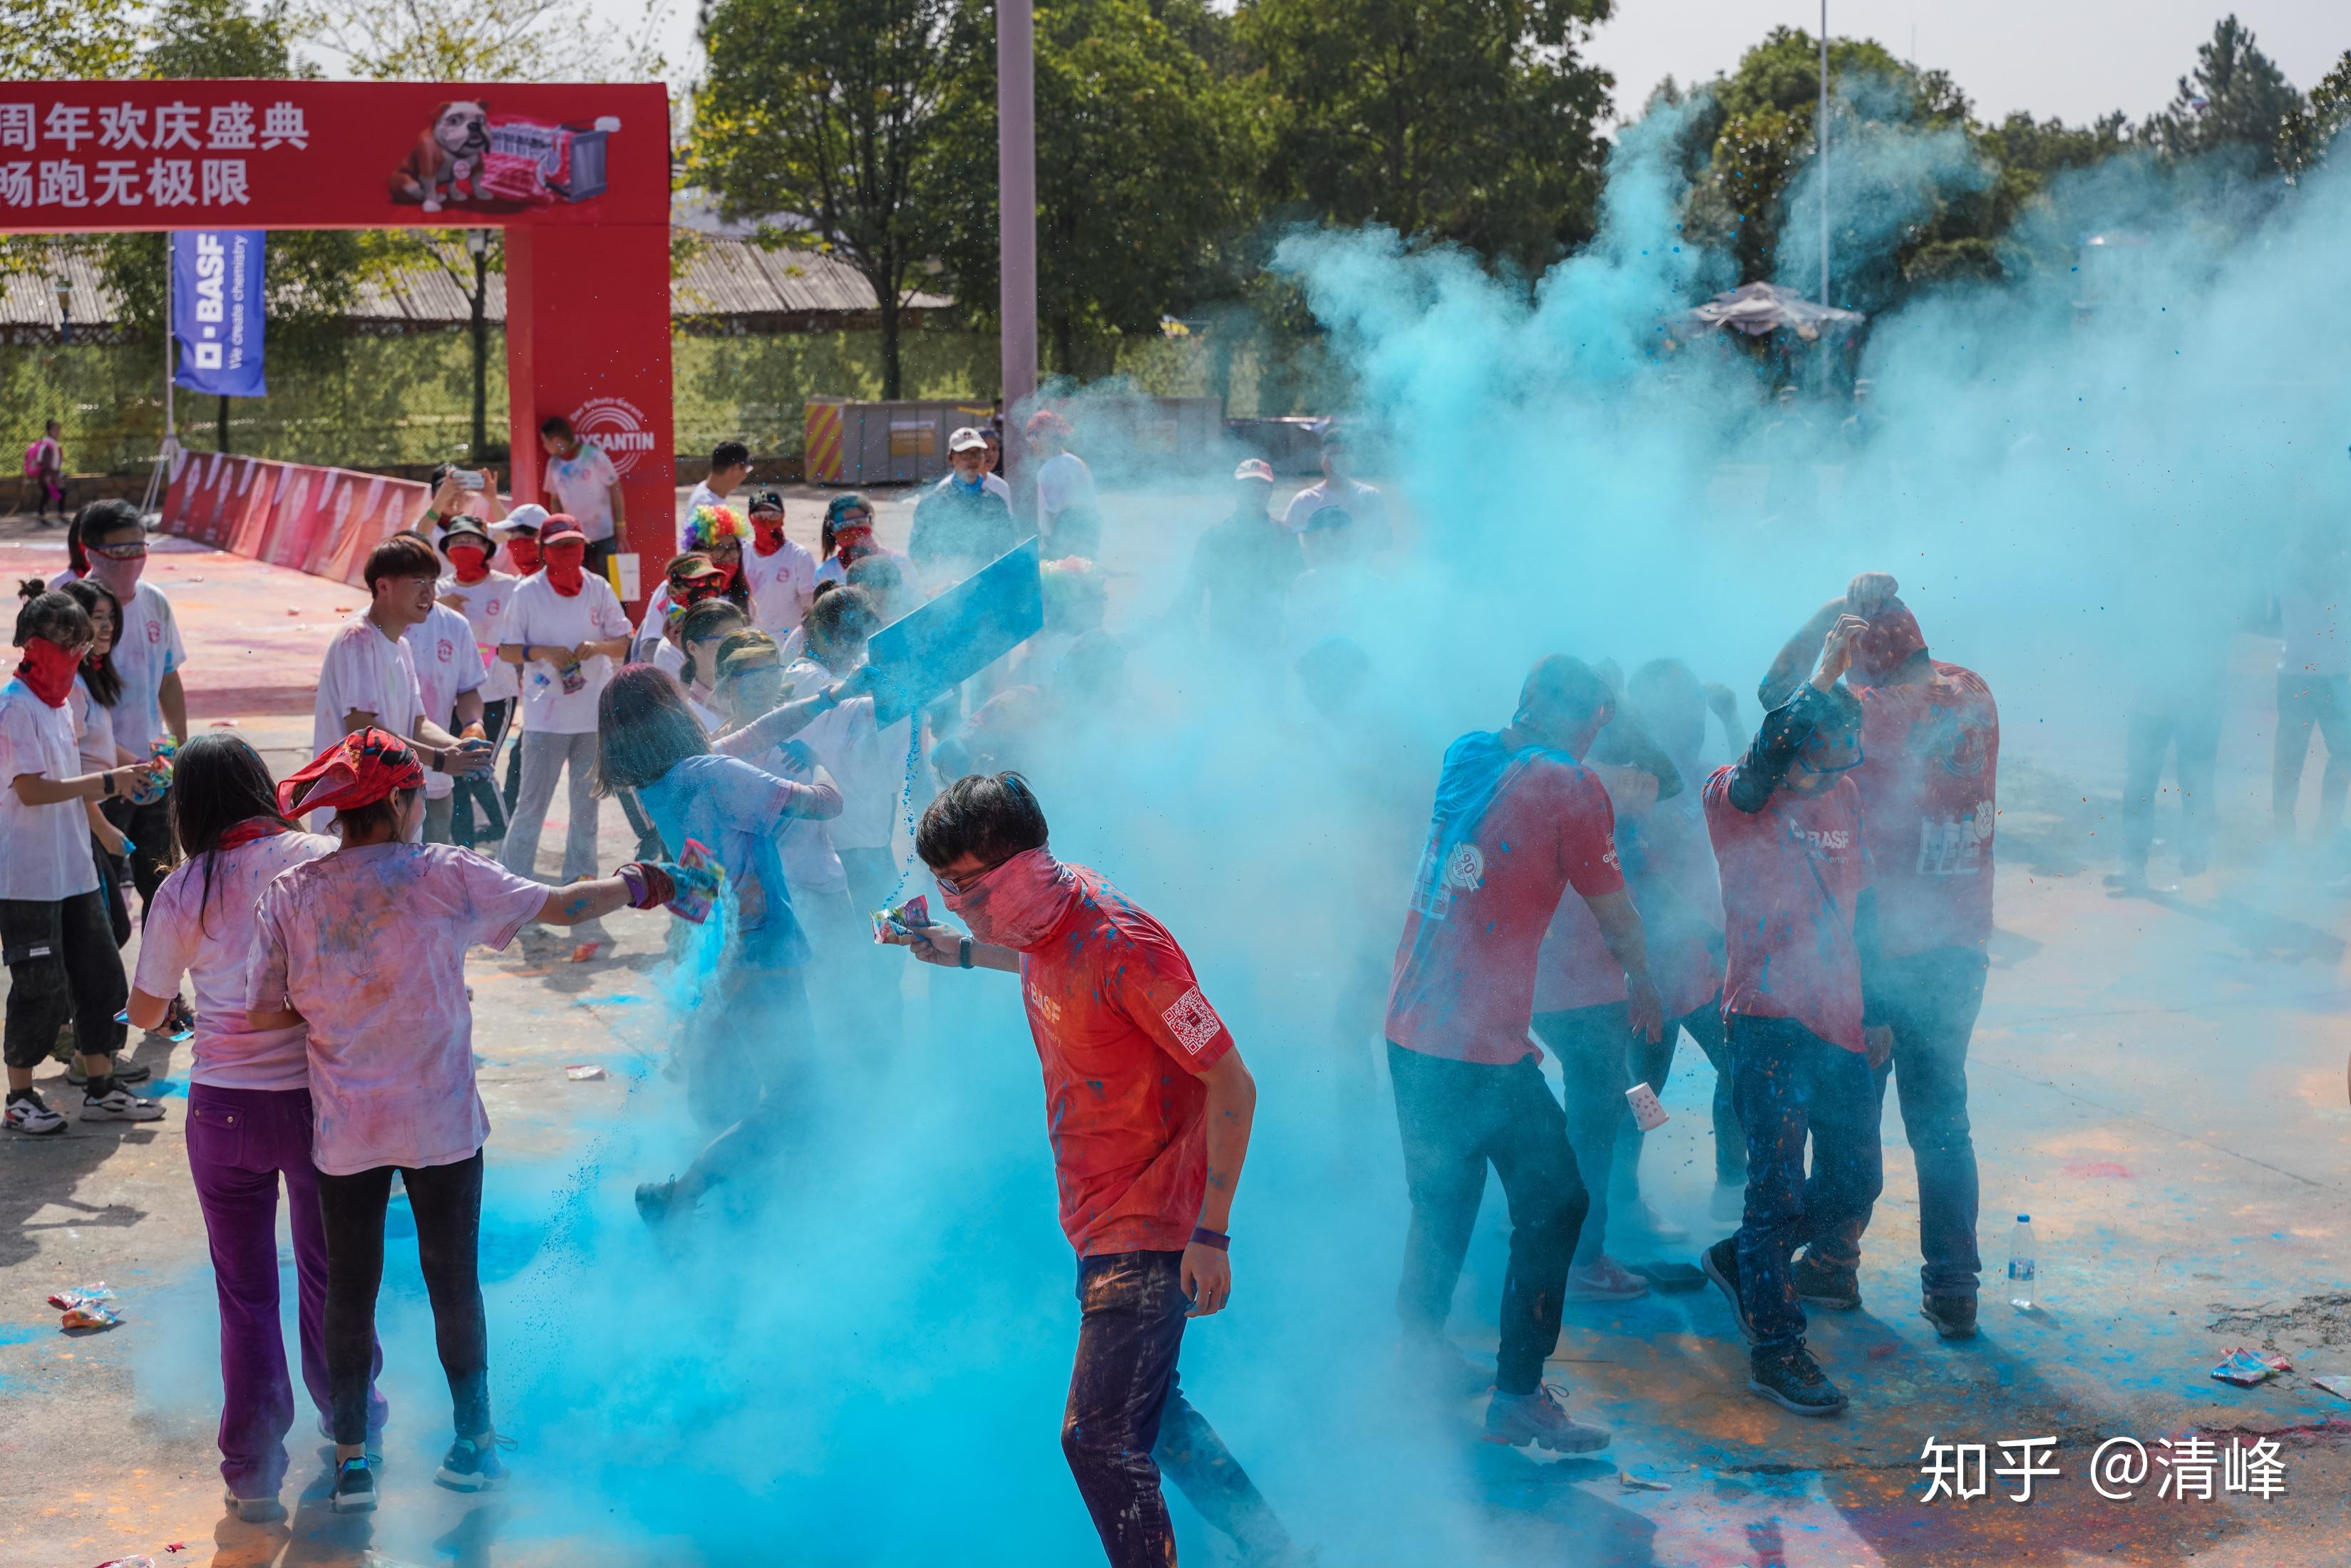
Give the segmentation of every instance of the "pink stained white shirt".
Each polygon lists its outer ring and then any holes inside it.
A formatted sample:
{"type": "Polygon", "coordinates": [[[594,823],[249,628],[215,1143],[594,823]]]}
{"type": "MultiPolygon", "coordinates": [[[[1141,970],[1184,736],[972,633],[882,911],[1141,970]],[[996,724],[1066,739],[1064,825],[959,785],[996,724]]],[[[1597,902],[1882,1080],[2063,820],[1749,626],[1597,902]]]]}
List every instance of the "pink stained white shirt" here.
{"type": "Polygon", "coordinates": [[[799,628],[807,605],[813,600],[817,564],[810,550],[787,537],[773,556],[760,555],[756,541],[744,547],[740,569],[749,590],[753,623],[771,636],[781,639],[799,628]]]}
{"type": "Polygon", "coordinates": [[[285,872],[260,896],[245,1002],[251,1012],[293,1007],[308,1022],[309,1076],[315,1118],[313,1159],[319,1171],[339,1176],[386,1166],[421,1167],[465,1161],[482,1146],[490,1126],[475,1082],[470,1008],[465,990],[465,955],[475,944],[501,950],[544,905],[549,891],[467,851],[440,844],[387,843],[344,850],[285,872]]]}
{"type": "Polygon", "coordinates": [[[277,1091],[302,1089],[308,1085],[307,1028],[253,1030],[245,1022],[247,967],[253,956],[257,904],[262,894],[281,873],[334,852],[338,841],[330,837],[281,831],[183,863],[162,882],[146,910],[133,985],[152,998],[175,996],[183,974],[193,978],[195,1009],[191,1082],[223,1088],[277,1091]]]}
{"type": "MultiPolygon", "coordinates": [[[[481,690],[488,676],[467,618],[454,609],[436,603],[427,620],[407,628],[402,639],[408,645],[425,717],[453,732],[459,727],[453,716],[455,699],[465,692],[481,690]]],[[[426,774],[425,790],[428,800],[448,799],[455,792],[455,776],[434,769],[426,774]]]]}

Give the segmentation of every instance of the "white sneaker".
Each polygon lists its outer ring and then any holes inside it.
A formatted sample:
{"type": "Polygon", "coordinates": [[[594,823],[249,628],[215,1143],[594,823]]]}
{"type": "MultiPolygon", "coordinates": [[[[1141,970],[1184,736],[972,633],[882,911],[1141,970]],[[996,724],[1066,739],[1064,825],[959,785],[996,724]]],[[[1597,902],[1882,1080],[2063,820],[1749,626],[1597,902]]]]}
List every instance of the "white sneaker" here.
{"type": "Polygon", "coordinates": [[[139,1098],[118,1085],[102,1097],[91,1097],[86,1093],[80,1119],[87,1122],[110,1121],[147,1122],[162,1119],[165,1112],[158,1101],[139,1098]]]}
{"type": "Polygon", "coordinates": [[[10,1095],[5,1105],[5,1124],[8,1130],[36,1135],[60,1134],[66,1128],[66,1119],[47,1106],[37,1091],[26,1090],[20,1095],[10,1095]]]}
{"type": "Polygon", "coordinates": [[[1647,1295],[1649,1288],[1646,1281],[1625,1270],[1614,1259],[1604,1254],[1589,1264],[1570,1270],[1563,1298],[1570,1301],[1586,1302],[1631,1301],[1647,1295]]]}

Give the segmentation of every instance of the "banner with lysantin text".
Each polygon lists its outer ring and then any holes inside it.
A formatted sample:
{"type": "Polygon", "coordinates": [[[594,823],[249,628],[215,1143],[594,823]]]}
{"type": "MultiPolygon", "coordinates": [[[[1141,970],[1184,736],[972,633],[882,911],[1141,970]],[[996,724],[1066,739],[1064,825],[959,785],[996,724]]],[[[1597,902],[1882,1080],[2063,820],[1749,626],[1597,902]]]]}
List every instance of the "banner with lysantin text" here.
{"type": "Polygon", "coordinates": [[[179,349],[175,384],[191,391],[239,397],[259,397],[267,393],[264,370],[264,320],[265,235],[259,231],[177,231],[171,235],[174,296],[173,331],[179,349]]]}

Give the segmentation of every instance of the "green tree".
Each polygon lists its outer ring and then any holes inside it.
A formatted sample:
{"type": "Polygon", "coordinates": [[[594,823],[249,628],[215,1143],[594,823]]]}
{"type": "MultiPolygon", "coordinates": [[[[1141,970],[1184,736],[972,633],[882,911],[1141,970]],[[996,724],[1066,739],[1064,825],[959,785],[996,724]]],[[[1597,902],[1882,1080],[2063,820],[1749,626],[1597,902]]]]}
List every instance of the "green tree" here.
{"type": "Polygon", "coordinates": [[[1272,121],[1265,193],[1270,202],[1298,204],[1334,225],[1385,224],[1413,241],[1450,242],[1531,275],[1593,235],[1605,151],[1598,131],[1614,78],[1579,55],[1592,26],[1609,16],[1610,0],[1244,0],[1235,20],[1272,121]]]}
{"type": "Polygon", "coordinates": [[[2148,120],[2142,135],[2167,161],[2179,161],[2228,150],[2249,158],[2254,173],[2276,172],[2279,138],[2283,123],[2304,108],[2301,96],[2275,64],[2257,47],[2254,35],[2231,14],[2216,24],[2211,40],[2199,47],[2196,68],[2179,79],[2172,105],[2148,120]]]}
{"type": "MultiPolygon", "coordinates": [[[[1036,11],[1036,100],[1040,318],[1056,370],[1073,376],[1107,371],[1119,339],[1157,332],[1162,319],[1234,286],[1233,240],[1246,219],[1253,171],[1249,105],[1238,86],[1218,78],[1198,51],[1228,26],[1197,1],[1062,0],[1036,11]]],[[[956,25],[955,67],[926,177],[944,226],[941,251],[950,286],[972,316],[993,317],[999,291],[994,11],[967,6],[956,25]]]]}
{"type": "Polygon", "coordinates": [[[11,5],[0,14],[0,80],[12,81],[117,78],[132,74],[140,38],[137,13],[120,0],[45,0],[40,5],[11,5]]]}
{"type": "Polygon", "coordinates": [[[2291,181],[2324,163],[2332,142],[2351,122],[2351,49],[2346,52],[2309,94],[2306,102],[2283,119],[2276,141],[2276,158],[2291,181]]]}
{"type": "Polygon", "coordinates": [[[729,217],[766,219],[765,241],[835,253],[866,279],[878,303],[884,398],[902,395],[901,314],[918,264],[935,254],[938,222],[924,177],[924,162],[934,153],[942,104],[951,83],[949,50],[953,0],[714,0],[704,14],[703,37],[710,59],[721,63],[696,94],[686,162],[693,178],[714,193],[729,217]]]}

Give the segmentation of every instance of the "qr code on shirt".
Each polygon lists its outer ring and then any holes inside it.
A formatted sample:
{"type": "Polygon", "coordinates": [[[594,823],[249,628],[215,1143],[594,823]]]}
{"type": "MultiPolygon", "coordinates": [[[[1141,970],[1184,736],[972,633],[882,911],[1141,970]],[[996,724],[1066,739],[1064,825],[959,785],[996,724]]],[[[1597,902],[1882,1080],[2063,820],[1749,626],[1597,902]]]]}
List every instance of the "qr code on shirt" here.
{"type": "Polygon", "coordinates": [[[1189,1054],[1196,1055],[1215,1039],[1223,1027],[1219,1019],[1196,985],[1162,1013],[1163,1020],[1189,1054]]]}

